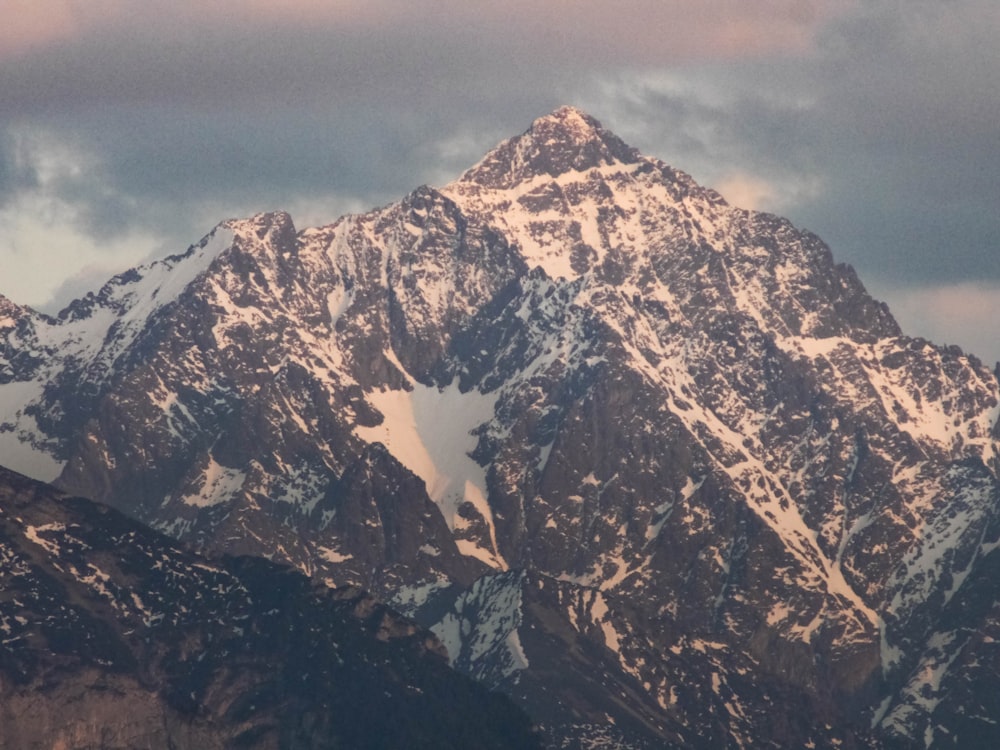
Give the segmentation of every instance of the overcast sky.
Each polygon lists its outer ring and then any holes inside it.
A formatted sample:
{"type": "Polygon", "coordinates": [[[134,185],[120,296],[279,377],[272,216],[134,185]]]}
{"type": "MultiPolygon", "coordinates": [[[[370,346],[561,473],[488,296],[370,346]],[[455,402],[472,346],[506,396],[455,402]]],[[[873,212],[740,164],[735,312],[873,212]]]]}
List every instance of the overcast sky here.
{"type": "Polygon", "coordinates": [[[871,292],[888,302],[907,333],[963,346],[991,364],[1000,358],[1000,5],[996,0],[753,0],[508,0],[502,3],[455,0],[4,0],[0,35],[0,294],[49,311],[137,262],[184,250],[225,218],[281,208],[302,228],[395,200],[422,183],[442,186],[503,138],[523,132],[535,118],[564,103],[580,106],[641,151],[688,172],[738,205],[775,211],[822,236],[838,259],[854,266],[871,292]]]}

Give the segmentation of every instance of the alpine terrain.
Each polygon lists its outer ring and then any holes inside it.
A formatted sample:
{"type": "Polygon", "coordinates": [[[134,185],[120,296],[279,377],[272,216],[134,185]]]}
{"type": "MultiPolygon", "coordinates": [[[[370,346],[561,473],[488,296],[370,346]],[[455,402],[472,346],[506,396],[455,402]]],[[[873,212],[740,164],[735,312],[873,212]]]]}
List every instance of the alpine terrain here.
{"type": "Polygon", "coordinates": [[[818,238],[775,216],[734,207],[678,170],[641,155],[584,113],[567,106],[539,119],[444,188],[420,187],[400,202],[321,227],[298,230],[285,212],[225,221],[187,252],[121,274],[52,318],[0,299],[0,463],[72,493],[106,503],[168,535],[216,553],[268,557],[335,587],[358,586],[434,631],[455,668],[512,697],[540,727],[552,748],[869,747],[1000,747],[1000,545],[997,376],[971,355],[903,335],[892,317],[818,238]]]}

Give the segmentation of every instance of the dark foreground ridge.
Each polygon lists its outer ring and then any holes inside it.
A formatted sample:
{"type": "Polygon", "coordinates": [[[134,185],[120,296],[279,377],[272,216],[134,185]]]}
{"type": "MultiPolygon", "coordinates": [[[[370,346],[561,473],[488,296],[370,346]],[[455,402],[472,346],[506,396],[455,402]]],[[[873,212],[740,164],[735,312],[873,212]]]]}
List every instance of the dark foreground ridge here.
{"type": "Polygon", "coordinates": [[[61,494],[5,469],[0,474],[0,747],[11,750],[38,748],[191,748],[509,748],[540,747],[525,716],[507,701],[450,670],[440,644],[433,636],[359,591],[335,591],[313,584],[298,572],[255,558],[206,559],[180,549],[175,543],[106,507],[61,494]]]}

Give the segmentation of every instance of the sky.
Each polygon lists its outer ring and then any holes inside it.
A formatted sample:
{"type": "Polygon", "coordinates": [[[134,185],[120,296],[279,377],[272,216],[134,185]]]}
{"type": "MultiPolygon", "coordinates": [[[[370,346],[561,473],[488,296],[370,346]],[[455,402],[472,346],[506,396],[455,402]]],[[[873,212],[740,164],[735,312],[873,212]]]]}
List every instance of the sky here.
{"type": "Polygon", "coordinates": [[[823,238],[838,261],[852,264],[871,293],[888,303],[906,333],[974,352],[990,366],[1000,359],[1000,49],[1000,4],[994,0],[601,0],[282,0],[0,0],[5,19],[0,29],[0,294],[51,313],[131,265],[185,250],[224,219],[278,209],[289,210],[300,229],[394,201],[421,184],[445,185],[504,138],[523,132],[533,120],[566,103],[583,108],[630,144],[719,190],[732,204],[779,213],[823,238]]]}

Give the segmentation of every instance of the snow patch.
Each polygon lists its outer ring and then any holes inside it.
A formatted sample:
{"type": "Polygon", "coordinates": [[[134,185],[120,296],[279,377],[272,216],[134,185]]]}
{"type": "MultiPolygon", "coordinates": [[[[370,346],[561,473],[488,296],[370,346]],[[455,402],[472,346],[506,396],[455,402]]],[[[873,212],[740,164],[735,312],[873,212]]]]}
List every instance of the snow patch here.
{"type": "Polygon", "coordinates": [[[316,550],[317,553],[322,559],[334,564],[341,563],[351,560],[353,556],[349,554],[343,554],[329,547],[319,546],[316,550]]]}
{"type": "Polygon", "coordinates": [[[65,532],[65,526],[60,523],[52,523],[38,526],[27,525],[25,529],[25,537],[42,548],[53,557],[58,557],[60,552],[59,545],[56,543],[40,536],[39,532],[65,532]]]}
{"type": "Polygon", "coordinates": [[[490,531],[490,548],[486,549],[468,540],[459,540],[461,552],[483,560],[493,567],[506,569],[507,565],[498,551],[492,514],[488,504],[485,471],[470,455],[478,443],[473,431],[493,417],[495,396],[482,394],[477,391],[462,392],[456,383],[442,389],[413,382],[411,390],[381,390],[368,393],[368,402],[383,415],[383,423],[374,427],[355,427],[355,434],[369,443],[381,442],[407,468],[424,480],[429,496],[439,507],[450,529],[460,526],[459,508],[468,501],[486,521],[490,531]]]}
{"type": "Polygon", "coordinates": [[[38,381],[0,383],[0,453],[2,464],[30,477],[45,482],[52,482],[58,477],[64,464],[39,446],[44,436],[33,417],[24,413],[24,407],[41,399],[43,391],[43,383],[38,381]]]}
{"type": "Polygon", "coordinates": [[[210,507],[228,501],[240,492],[247,476],[244,471],[234,468],[222,466],[209,455],[208,464],[202,474],[199,491],[186,495],[182,499],[185,504],[198,507],[210,507]]]}
{"type": "Polygon", "coordinates": [[[447,650],[452,664],[493,685],[528,667],[529,663],[518,633],[523,621],[522,589],[525,573],[507,573],[485,576],[476,581],[468,591],[458,598],[451,612],[431,628],[447,650]]]}
{"type": "Polygon", "coordinates": [[[604,636],[605,645],[614,652],[620,653],[621,649],[621,637],[608,617],[609,609],[606,601],[603,595],[599,592],[595,592],[590,607],[590,614],[592,621],[600,627],[604,636]]]}
{"type": "Polygon", "coordinates": [[[437,579],[417,584],[401,586],[392,595],[390,603],[403,614],[411,617],[438,592],[449,587],[452,583],[448,579],[442,578],[437,579]]]}

